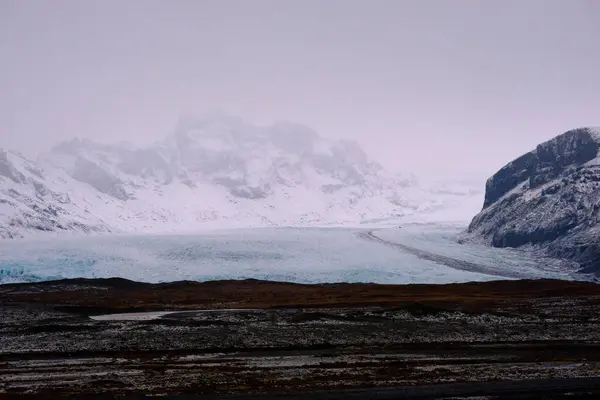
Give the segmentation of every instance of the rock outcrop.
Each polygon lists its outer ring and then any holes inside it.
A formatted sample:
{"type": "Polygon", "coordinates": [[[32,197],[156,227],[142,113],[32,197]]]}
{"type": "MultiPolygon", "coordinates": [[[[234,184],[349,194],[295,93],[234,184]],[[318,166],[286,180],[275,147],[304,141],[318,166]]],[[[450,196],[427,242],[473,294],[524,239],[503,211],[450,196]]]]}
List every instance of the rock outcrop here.
{"type": "Polygon", "coordinates": [[[600,131],[592,128],[582,128],[569,131],[539,145],[536,149],[521,156],[503,167],[487,181],[485,198],[482,211],[474,217],[463,237],[464,241],[478,242],[497,247],[524,247],[539,251],[551,256],[575,261],[583,272],[600,274],[600,158],[598,152],[600,145],[600,131]]]}

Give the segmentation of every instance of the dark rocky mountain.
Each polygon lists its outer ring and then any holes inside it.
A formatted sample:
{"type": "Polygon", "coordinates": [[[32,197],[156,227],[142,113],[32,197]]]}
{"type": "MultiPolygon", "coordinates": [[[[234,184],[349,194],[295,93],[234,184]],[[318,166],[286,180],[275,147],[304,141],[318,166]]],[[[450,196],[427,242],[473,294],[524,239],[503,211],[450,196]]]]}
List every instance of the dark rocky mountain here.
{"type": "Polygon", "coordinates": [[[567,132],[539,145],[536,149],[521,156],[503,167],[487,181],[483,210],[474,217],[462,239],[466,241],[483,243],[496,247],[529,248],[551,256],[576,261],[581,271],[600,275],[600,158],[598,152],[600,145],[600,130],[591,128],[579,128],[567,132]]]}

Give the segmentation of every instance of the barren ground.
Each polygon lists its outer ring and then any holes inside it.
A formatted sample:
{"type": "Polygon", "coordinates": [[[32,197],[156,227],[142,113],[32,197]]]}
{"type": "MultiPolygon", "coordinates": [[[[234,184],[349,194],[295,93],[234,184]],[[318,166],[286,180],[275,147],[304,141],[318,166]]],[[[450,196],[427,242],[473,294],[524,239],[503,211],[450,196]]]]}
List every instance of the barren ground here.
{"type": "Polygon", "coordinates": [[[99,280],[77,280],[0,286],[0,396],[67,397],[77,395],[199,394],[253,398],[285,392],[292,398],[476,398],[559,398],[569,392],[571,399],[600,395],[600,284],[559,281],[504,281],[443,285],[394,285],[348,284],[307,285],[257,281],[181,282],[153,285],[117,279],[99,280]],[[93,320],[92,315],[167,310],[182,311],[146,320],[93,320]]]}

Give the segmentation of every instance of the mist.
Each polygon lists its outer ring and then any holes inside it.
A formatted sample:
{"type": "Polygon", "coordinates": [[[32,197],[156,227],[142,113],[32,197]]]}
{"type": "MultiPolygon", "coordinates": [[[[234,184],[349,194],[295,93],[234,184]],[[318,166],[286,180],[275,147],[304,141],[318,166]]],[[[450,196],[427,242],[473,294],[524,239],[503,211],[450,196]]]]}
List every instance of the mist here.
{"type": "Polygon", "coordinates": [[[459,2],[378,0],[374,1],[338,0],[173,1],[143,0],[90,2],[68,1],[0,0],[0,146],[33,155],[61,140],[78,136],[106,142],[126,140],[141,144],[160,139],[172,132],[180,115],[218,109],[259,125],[282,119],[308,125],[324,137],[356,139],[371,156],[392,170],[409,170],[428,177],[448,174],[487,177],[513,158],[564,131],[578,126],[599,125],[600,57],[598,49],[600,5],[592,0],[540,0],[489,2],[465,0],[459,2]]]}

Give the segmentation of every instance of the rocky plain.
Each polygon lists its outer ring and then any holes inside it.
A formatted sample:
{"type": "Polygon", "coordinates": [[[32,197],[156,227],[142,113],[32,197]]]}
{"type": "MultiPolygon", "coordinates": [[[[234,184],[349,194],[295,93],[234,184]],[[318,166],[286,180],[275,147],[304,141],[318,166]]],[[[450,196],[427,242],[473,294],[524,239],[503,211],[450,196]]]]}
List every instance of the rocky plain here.
{"type": "Polygon", "coordinates": [[[157,395],[228,398],[593,398],[600,393],[600,286],[591,283],[547,280],[513,280],[441,285],[326,284],[306,285],[251,280],[149,284],[117,279],[84,279],[0,285],[0,397],[72,398],[157,395]]]}

